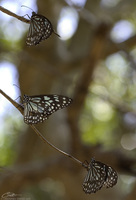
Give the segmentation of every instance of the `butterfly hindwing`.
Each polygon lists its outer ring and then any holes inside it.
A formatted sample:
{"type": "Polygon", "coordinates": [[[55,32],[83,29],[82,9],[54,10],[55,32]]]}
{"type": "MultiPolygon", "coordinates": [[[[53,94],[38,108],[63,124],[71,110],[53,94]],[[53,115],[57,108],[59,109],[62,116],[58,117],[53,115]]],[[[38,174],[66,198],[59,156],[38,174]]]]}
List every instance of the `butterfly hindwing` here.
{"type": "Polygon", "coordinates": [[[47,119],[49,115],[50,115],[56,111],[63,108],[68,106],[68,105],[72,103],[72,99],[68,97],[59,95],[46,95],[30,96],[24,95],[23,106],[24,104],[24,119],[25,123],[30,124],[36,124],[40,122],[42,122],[47,119]]]}
{"type": "Polygon", "coordinates": [[[117,173],[111,166],[107,166],[107,172],[106,181],[105,181],[103,186],[107,187],[105,188],[113,187],[117,182],[118,177],[117,173]]]}

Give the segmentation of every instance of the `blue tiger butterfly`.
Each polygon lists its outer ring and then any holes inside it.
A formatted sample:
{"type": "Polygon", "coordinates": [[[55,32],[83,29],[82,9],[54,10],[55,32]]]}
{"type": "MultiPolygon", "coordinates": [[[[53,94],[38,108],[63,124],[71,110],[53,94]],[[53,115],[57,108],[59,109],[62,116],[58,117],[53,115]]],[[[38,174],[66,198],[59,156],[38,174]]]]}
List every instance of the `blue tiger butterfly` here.
{"type": "Polygon", "coordinates": [[[60,109],[64,108],[68,106],[72,103],[72,99],[68,97],[60,95],[56,95],[57,94],[53,95],[42,95],[32,96],[24,95],[23,103],[24,111],[24,122],[28,124],[36,124],[42,122],[47,119],[53,113],[60,109]]]}
{"type": "Polygon", "coordinates": [[[50,21],[46,17],[42,16],[44,15],[36,14],[33,10],[32,15],[30,19],[30,25],[26,41],[26,44],[30,46],[39,44],[41,41],[46,39],[49,38],[52,33],[52,32],[56,34],[59,38],[60,37],[54,30],[52,25],[50,21]]]}
{"type": "Polygon", "coordinates": [[[86,193],[91,194],[89,193],[94,193],[101,189],[101,188],[105,186],[106,188],[113,187],[117,182],[118,177],[117,173],[112,167],[105,164],[101,162],[97,161],[96,162],[94,158],[92,158],[90,163],[86,166],[88,172],[86,176],[82,185],[83,187],[83,191],[86,193]]]}

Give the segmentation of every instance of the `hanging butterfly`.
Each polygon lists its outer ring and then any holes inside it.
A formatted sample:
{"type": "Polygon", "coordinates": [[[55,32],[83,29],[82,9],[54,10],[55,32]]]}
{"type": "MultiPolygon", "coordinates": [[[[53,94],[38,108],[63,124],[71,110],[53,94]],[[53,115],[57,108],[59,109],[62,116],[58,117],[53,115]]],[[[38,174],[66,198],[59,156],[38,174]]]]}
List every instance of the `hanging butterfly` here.
{"type": "Polygon", "coordinates": [[[46,17],[42,16],[44,15],[36,14],[33,10],[31,18],[29,16],[30,20],[30,25],[26,41],[26,44],[30,46],[39,44],[41,41],[46,39],[49,38],[52,33],[52,32],[56,34],[59,38],[60,37],[54,30],[52,25],[50,21],[46,17]]]}
{"type": "Polygon", "coordinates": [[[23,103],[24,111],[24,122],[28,124],[36,124],[42,122],[47,119],[53,113],[60,109],[64,108],[68,106],[72,103],[72,99],[68,97],[59,95],[42,95],[32,96],[24,95],[23,103]]]}
{"type": "MultiPolygon", "coordinates": [[[[83,185],[83,191],[86,193],[91,194],[89,193],[94,193],[101,189],[101,188],[105,186],[106,188],[113,187],[117,182],[118,176],[116,171],[111,167],[101,162],[97,161],[96,162],[94,158],[92,158],[90,163],[86,166],[88,172],[85,178],[82,187],[83,185]]],[[[84,164],[83,165],[84,167],[84,164]]]]}

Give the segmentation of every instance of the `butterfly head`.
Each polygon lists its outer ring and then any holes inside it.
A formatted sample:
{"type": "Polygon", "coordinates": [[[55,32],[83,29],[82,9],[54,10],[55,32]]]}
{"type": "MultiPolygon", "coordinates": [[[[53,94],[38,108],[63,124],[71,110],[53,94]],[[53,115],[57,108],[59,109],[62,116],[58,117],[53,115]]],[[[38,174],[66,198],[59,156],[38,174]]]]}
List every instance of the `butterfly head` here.
{"type": "Polygon", "coordinates": [[[29,103],[29,96],[28,95],[24,95],[23,98],[23,104],[25,104],[29,103]]]}

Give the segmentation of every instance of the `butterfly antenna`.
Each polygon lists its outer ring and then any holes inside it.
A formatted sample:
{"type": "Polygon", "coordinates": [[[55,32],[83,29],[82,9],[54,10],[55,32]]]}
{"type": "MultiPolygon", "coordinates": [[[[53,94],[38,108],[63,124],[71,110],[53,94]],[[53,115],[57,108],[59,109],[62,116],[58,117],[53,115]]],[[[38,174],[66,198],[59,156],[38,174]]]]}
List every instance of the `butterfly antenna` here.
{"type": "Polygon", "coordinates": [[[15,86],[21,90],[19,86],[15,84],[12,85],[15,86]]]}
{"type": "MultiPolygon", "coordinates": [[[[21,100],[22,102],[22,100],[21,96],[18,96],[15,100],[15,101],[20,98],[21,100]]],[[[19,86],[15,84],[12,85],[15,86],[20,89],[20,92],[21,90],[19,86]]]]}
{"type": "MultiPolygon", "coordinates": [[[[14,84],[13,85],[20,89],[20,93],[21,91],[21,89],[18,85],[14,84]]],[[[23,93],[24,95],[24,91],[22,91],[23,93]]],[[[20,96],[19,95],[19,97],[20,97],[20,96]]]]}
{"type": "Polygon", "coordinates": [[[20,7],[25,7],[33,11],[34,13],[34,10],[27,6],[23,5],[20,7]]]}
{"type": "Polygon", "coordinates": [[[54,34],[58,36],[59,37],[61,36],[54,30],[53,29],[54,34]]]}

